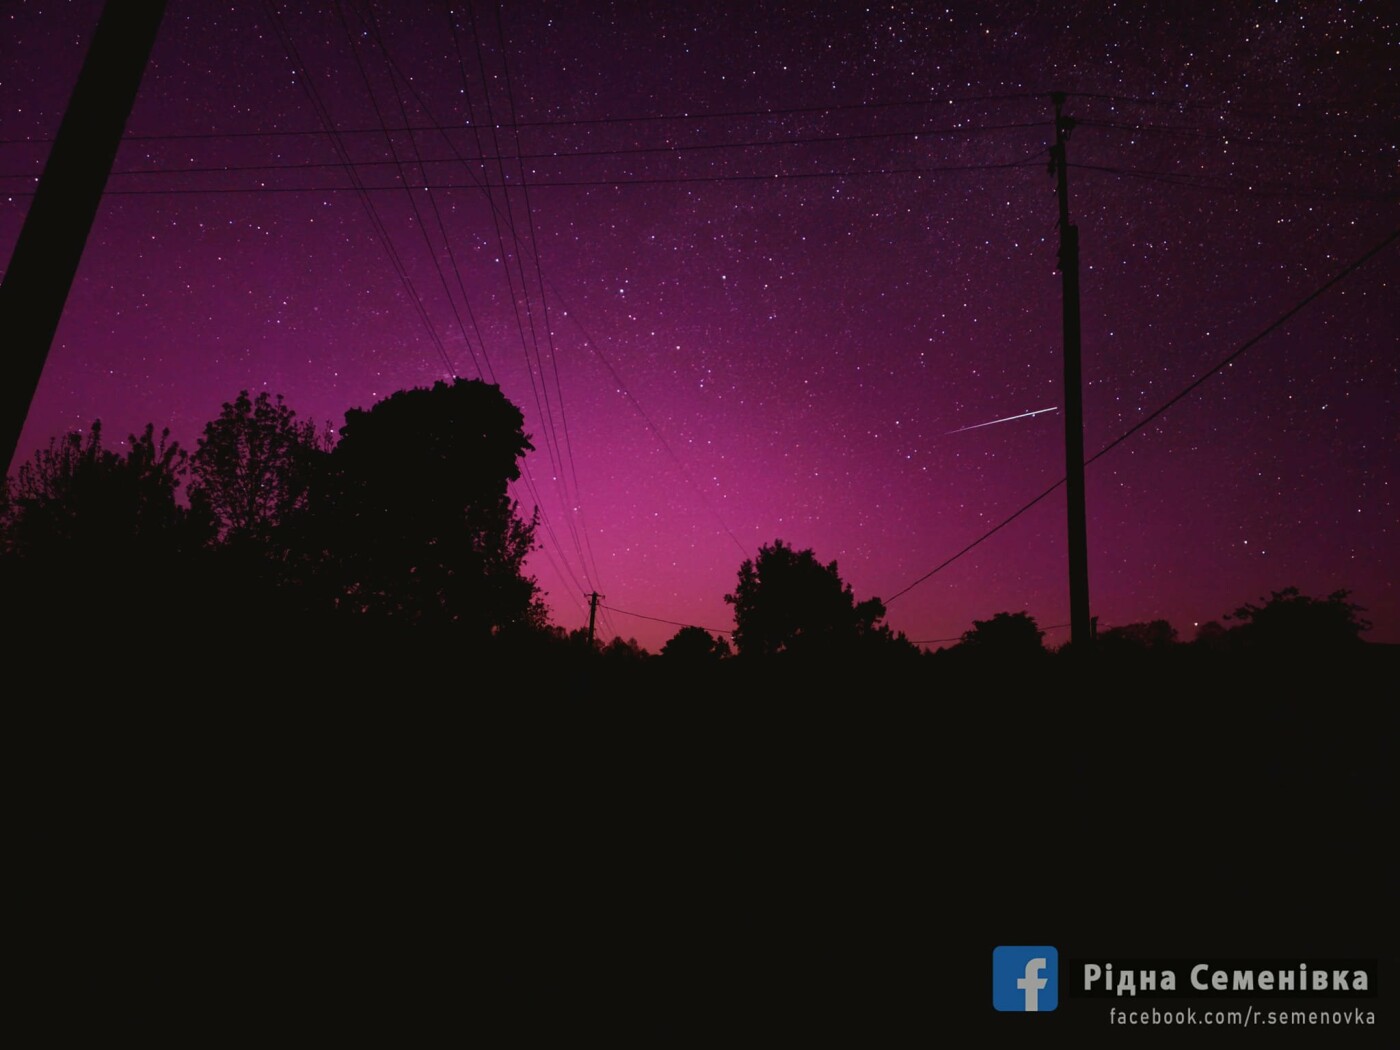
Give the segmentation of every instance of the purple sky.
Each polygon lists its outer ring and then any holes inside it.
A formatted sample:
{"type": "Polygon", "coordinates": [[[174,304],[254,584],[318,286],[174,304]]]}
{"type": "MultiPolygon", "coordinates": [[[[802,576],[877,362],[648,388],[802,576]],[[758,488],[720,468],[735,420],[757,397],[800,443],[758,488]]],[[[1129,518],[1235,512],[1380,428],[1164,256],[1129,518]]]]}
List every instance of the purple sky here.
{"type": "MultiPolygon", "coordinates": [[[[172,0],[117,161],[112,177],[23,435],[20,456],[99,417],[111,436],[167,424],[186,447],[241,388],[280,392],[303,417],[333,421],[398,389],[486,371],[525,412],[535,446],[521,503],[541,502],[550,527],[531,563],[558,624],[580,626],[590,586],[614,609],[726,629],[739,561],[776,537],[836,562],[858,598],[892,595],[979,536],[1063,475],[1063,418],[1058,411],[952,434],[970,425],[1062,404],[1055,184],[1046,169],[1053,89],[1072,93],[1071,190],[1082,241],[1086,449],[1095,453],[1383,239],[1397,226],[1397,25],[1383,5],[898,4],[575,4],[449,5],[445,3],[275,5],[172,0]],[[353,190],[342,158],[355,162],[375,216],[353,190]],[[320,107],[342,134],[250,135],[324,131],[320,107]]],[[[1317,596],[1348,587],[1375,623],[1370,639],[1400,643],[1396,491],[1400,412],[1394,245],[1087,471],[1091,599],[1102,626],[1166,617],[1182,632],[1289,584],[1317,596]]],[[[102,4],[12,1],[0,13],[0,258],[7,260],[102,4]]],[[[1068,621],[1062,491],[890,605],[888,623],[917,640],[951,638],[998,611],[1028,610],[1045,627],[1068,621]]],[[[657,650],[676,628],[607,610],[602,628],[657,650]]]]}

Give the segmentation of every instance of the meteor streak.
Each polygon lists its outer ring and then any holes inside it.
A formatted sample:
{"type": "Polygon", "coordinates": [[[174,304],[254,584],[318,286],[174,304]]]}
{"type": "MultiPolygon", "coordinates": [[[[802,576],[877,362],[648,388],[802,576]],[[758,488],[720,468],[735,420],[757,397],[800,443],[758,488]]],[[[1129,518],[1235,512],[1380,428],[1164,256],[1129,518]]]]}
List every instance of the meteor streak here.
{"type": "Polygon", "coordinates": [[[963,427],[947,433],[955,434],[970,430],[1015,420],[1033,417],[1043,413],[1057,411],[1059,406],[1052,407],[1031,411],[978,424],[963,427]]]}

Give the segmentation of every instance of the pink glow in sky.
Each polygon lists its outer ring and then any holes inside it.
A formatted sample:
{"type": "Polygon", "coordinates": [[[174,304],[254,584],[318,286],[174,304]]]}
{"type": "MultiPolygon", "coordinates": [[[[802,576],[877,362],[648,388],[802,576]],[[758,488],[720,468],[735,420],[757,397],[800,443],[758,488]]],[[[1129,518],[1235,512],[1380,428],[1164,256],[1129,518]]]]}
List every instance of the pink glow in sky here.
{"type": "MultiPolygon", "coordinates": [[[[204,423],[243,388],[281,392],[301,416],[341,424],[345,410],[450,374],[493,379],[524,410],[535,447],[518,498],[548,516],[532,565],[558,624],[581,626],[591,588],[613,609],[725,629],[739,562],[778,537],[835,562],[858,598],[894,595],[1063,475],[1063,416],[1056,411],[954,434],[953,430],[1062,404],[1055,184],[1046,169],[1053,89],[1071,92],[1071,208],[1082,239],[1086,449],[1094,453],[1296,304],[1396,228],[1395,85],[1381,12],[1356,4],[1315,5],[1262,19],[1234,6],[1196,15],[1076,4],[845,5],[581,4],[466,5],[431,3],[284,9],[275,28],[267,5],[172,1],[21,443],[21,455],[100,417],[111,436],[157,423],[192,449],[204,423]],[[411,289],[401,279],[330,139],[323,129],[309,86],[333,120],[411,289]]],[[[1368,639],[1400,643],[1396,494],[1400,383],[1393,246],[1087,471],[1092,609],[1104,626],[1166,617],[1182,632],[1287,585],[1318,596],[1348,587],[1376,625],[1368,639]]],[[[888,623],[917,640],[951,638],[998,611],[1028,610],[1045,627],[1068,621],[1062,492],[890,605],[888,623]]],[[[102,5],[21,2],[6,5],[0,51],[7,104],[0,113],[0,257],[7,259],[102,5]]],[[[657,650],[676,628],[606,609],[602,629],[657,650]]]]}

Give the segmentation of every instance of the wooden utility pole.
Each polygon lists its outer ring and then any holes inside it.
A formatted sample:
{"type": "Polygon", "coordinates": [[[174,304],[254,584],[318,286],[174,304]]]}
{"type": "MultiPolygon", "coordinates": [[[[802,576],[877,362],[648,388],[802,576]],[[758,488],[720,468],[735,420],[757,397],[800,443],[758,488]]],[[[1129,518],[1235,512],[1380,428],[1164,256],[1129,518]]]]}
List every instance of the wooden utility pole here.
{"type": "Polygon", "coordinates": [[[1066,147],[1075,121],[1063,115],[1064,93],[1053,93],[1056,138],[1052,153],[1051,166],[1057,176],[1060,242],[1059,268],[1062,273],[1064,368],[1065,439],[1071,641],[1080,652],[1092,645],[1088,576],[1081,364],[1081,337],[1078,229],[1070,223],[1066,147]]]}
{"type": "Polygon", "coordinates": [[[603,597],[594,591],[588,595],[590,605],[589,609],[588,642],[590,646],[594,645],[596,613],[599,601],[603,597]]]}
{"type": "Polygon", "coordinates": [[[0,288],[0,447],[6,466],[13,460],[18,442],[157,33],[165,9],[165,0],[108,0],[101,17],[0,288]]]}

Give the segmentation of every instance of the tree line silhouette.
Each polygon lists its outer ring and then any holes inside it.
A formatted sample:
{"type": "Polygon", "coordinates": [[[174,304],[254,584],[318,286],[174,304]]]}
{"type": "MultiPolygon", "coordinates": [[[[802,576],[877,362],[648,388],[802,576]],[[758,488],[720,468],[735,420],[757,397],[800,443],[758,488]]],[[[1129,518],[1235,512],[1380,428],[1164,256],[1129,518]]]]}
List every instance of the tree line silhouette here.
{"type": "MultiPolygon", "coordinates": [[[[700,627],[682,627],[653,657],[629,638],[590,645],[586,631],[567,632],[551,624],[538,584],[524,566],[537,541],[538,512],[526,514],[508,492],[531,446],[520,411],[494,385],[463,379],[396,392],[366,410],[350,409],[339,432],[299,418],[280,396],[242,391],[206,426],[192,453],[152,426],[113,449],[98,421],[88,431],[55,438],[7,479],[0,500],[0,585],[33,631],[82,616],[92,635],[121,650],[148,643],[230,649],[252,641],[294,652],[333,642],[376,645],[383,660],[398,648],[450,653],[452,658],[519,657],[583,680],[625,676],[705,682],[717,676],[771,675],[820,668],[966,671],[1042,670],[1073,654],[1046,649],[1043,631],[1026,612],[1001,612],[973,624],[956,644],[929,654],[883,623],[886,609],[877,597],[858,601],[833,563],[778,539],[741,564],[733,592],[724,596],[735,612],[732,642],[700,627]]],[[[1202,626],[1188,643],[1164,620],[1105,628],[1093,646],[1102,663],[1117,664],[1357,651],[1368,625],[1346,590],[1315,599],[1289,587],[1202,626]]]]}

